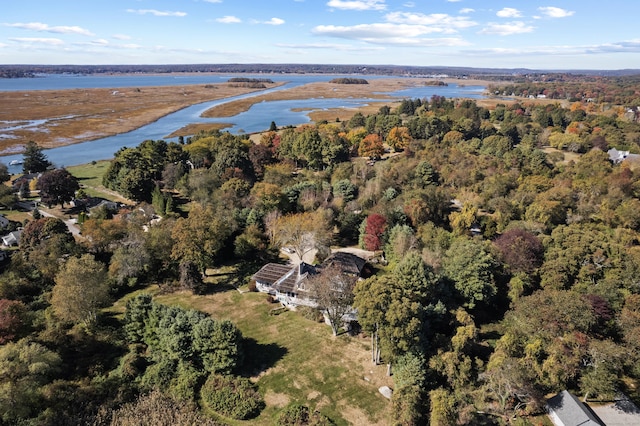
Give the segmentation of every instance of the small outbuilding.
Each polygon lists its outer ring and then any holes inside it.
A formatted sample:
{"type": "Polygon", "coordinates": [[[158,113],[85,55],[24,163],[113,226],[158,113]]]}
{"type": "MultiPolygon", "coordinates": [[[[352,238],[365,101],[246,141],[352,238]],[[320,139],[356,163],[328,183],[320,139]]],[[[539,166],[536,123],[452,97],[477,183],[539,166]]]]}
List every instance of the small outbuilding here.
{"type": "Polygon", "coordinates": [[[12,246],[16,246],[19,245],[21,233],[22,233],[22,230],[17,230],[11,232],[5,236],[1,237],[3,245],[8,247],[12,246]]]}

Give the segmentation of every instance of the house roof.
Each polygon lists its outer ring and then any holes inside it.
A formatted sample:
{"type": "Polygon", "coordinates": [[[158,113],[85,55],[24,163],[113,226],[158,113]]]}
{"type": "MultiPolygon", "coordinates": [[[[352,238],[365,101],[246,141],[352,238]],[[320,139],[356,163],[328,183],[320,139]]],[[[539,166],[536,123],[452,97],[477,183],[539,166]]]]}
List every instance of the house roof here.
{"type": "Polygon", "coordinates": [[[306,279],[308,275],[317,273],[316,267],[303,262],[296,266],[271,263],[264,266],[256,273],[252,277],[255,281],[269,285],[280,292],[294,292],[298,291],[300,282],[306,279]]]}
{"type": "Polygon", "coordinates": [[[14,245],[18,245],[19,243],[22,230],[15,230],[4,236],[0,238],[2,239],[4,245],[9,246],[14,245]]]}
{"type": "Polygon", "coordinates": [[[259,271],[255,273],[252,277],[255,281],[267,284],[272,285],[286,274],[292,269],[292,265],[286,265],[274,263],[270,263],[263,266],[259,271]]]}
{"type": "Polygon", "coordinates": [[[270,286],[279,292],[284,293],[290,292],[295,293],[306,290],[301,285],[309,276],[319,273],[321,269],[331,267],[336,267],[340,269],[345,273],[351,275],[359,276],[367,261],[352,253],[336,252],[326,259],[321,266],[317,267],[303,262],[296,266],[273,263],[266,264],[257,272],[251,277],[257,282],[270,286]]]}
{"type": "Polygon", "coordinates": [[[591,410],[578,400],[578,398],[566,390],[563,391],[551,398],[547,402],[547,409],[550,414],[555,414],[557,420],[561,421],[561,426],[603,426],[603,424],[595,415],[591,410]]]}
{"type": "Polygon", "coordinates": [[[354,254],[345,252],[335,252],[326,259],[323,263],[323,267],[336,267],[341,269],[345,273],[355,275],[360,275],[366,263],[366,260],[354,254]]]}

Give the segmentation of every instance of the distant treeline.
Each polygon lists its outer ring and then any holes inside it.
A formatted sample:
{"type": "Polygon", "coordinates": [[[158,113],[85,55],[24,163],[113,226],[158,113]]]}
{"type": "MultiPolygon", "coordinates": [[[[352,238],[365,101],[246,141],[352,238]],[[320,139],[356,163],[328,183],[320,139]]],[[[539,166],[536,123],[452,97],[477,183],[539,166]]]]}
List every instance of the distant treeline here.
{"type": "Polygon", "coordinates": [[[325,74],[343,74],[407,76],[422,76],[445,75],[452,78],[488,79],[518,81],[527,76],[546,77],[557,75],[585,75],[618,76],[640,74],[640,70],[575,70],[559,73],[546,70],[535,70],[523,68],[511,69],[495,68],[451,67],[444,66],[432,67],[397,65],[363,65],[301,64],[163,64],[159,65],[0,65],[0,78],[36,77],[40,74],[86,74],[109,73],[113,74],[126,73],[171,73],[186,72],[229,73],[306,74],[310,73],[325,74]]]}
{"type": "Polygon", "coordinates": [[[369,84],[367,80],[366,79],[352,78],[337,78],[330,80],[330,83],[339,84],[369,84]]]}
{"type": "Polygon", "coordinates": [[[272,79],[263,78],[265,79],[257,78],[250,78],[239,77],[235,78],[230,78],[228,81],[232,87],[242,87],[260,89],[267,88],[266,83],[273,83],[272,79]]]}
{"type": "Polygon", "coordinates": [[[266,78],[253,78],[239,77],[229,78],[228,82],[233,83],[274,83],[273,80],[266,78]]]}

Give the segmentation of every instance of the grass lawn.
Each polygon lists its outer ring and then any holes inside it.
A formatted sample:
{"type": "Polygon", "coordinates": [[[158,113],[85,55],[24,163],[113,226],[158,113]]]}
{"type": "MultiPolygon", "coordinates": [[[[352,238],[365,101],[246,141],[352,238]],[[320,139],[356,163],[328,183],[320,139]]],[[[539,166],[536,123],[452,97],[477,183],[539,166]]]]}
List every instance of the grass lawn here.
{"type": "Polygon", "coordinates": [[[126,202],[128,201],[115,192],[105,188],[102,184],[102,178],[108,169],[110,164],[110,160],[104,160],[80,165],[67,167],[67,169],[73,176],[77,178],[80,185],[89,196],[99,197],[118,202],[126,202]]]}
{"type": "MultiPolygon", "coordinates": [[[[187,291],[162,295],[157,293],[157,285],[147,288],[159,303],[197,309],[210,314],[217,319],[229,319],[237,325],[248,342],[243,374],[256,382],[266,402],[266,407],[259,417],[248,422],[230,422],[236,424],[272,425],[281,407],[290,402],[302,403],[328,416],[338,424],[383,425],[390,424],[390,402],[380,395],[377,389],[382,385],[392,386],[392,380],[386,376],[386,367],[371,365],[368,338],[344,335],[333,337],[329,326],[309,320],[296,312],[286,311],[279,315],[269,315],[270,311],[280,305],[267,302],[266,294],[250,292],[241,293],[223,283],[211,284],[212,293],[205,295],[194,295],[187,291]]],[[[111,311],[120,312],[124,309],[125,299],[115,304],[111,311]]]]}

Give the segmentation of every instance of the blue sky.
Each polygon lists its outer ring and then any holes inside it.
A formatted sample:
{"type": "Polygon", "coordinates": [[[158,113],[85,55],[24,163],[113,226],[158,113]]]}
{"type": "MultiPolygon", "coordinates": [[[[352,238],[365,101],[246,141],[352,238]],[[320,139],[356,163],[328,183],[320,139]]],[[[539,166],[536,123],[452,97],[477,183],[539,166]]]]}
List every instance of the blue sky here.
{"type": "Polygon", "coordinates": [[[0,11],[0,64],[135,64],[200,63],[297,63],[489,67],[508,68],[523,67],[539,69],[605,69],[640,68],[640,1],[636,0],[404,0],[24,0],[5,0],[0,11]]]}

